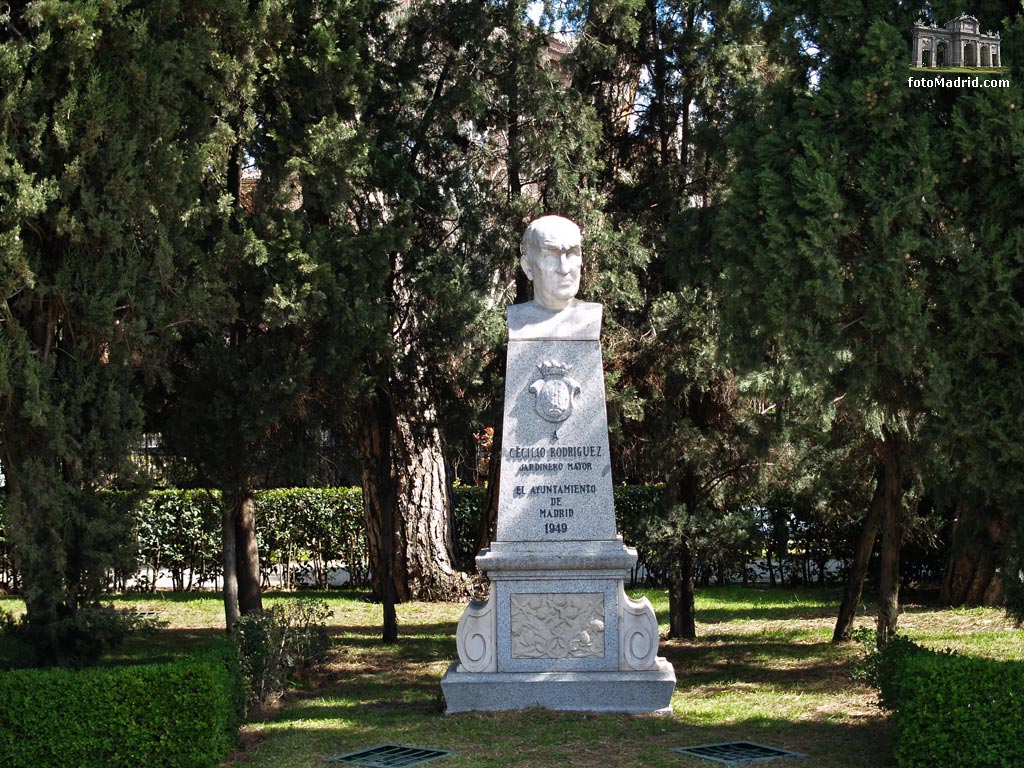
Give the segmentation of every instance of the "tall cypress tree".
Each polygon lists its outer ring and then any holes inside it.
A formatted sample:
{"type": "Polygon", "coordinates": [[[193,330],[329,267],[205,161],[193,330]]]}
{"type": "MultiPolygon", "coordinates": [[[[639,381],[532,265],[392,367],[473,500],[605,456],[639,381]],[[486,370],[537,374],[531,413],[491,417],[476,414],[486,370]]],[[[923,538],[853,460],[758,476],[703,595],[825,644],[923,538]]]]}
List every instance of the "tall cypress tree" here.
{"type": "Polygon", "coordinates": [[[223,225],[209,231],[205,242],[224,313],[214,322],[188,327],[176,349],[171,385],[158,405],[160,428],[171,451],[190,459],[202,484],[223,490],[224,585],[227,629],[239,616],[262,609],[253,497],[262,477],[297,479],[315,458],[329,402],[352,396],[352,386],[329,390],[326,379],[353,367],[346,357],[381,339],[365,334],[359,323],[367,277],[345,219],[354,184],[361,176],[366,140],[355,125],[373,70],[365,65],[379,12],[363,2],[342,0],[243,3],[229,26],[235,98],[219,116],[231,136],[231,148],[221,165],[218,189],[223,225]]]}
{"type": "Polygon", "coordinates": [[[210,305],[195,229],[207,217],[205,184],[225,144],[215,122],[227,80],[212,19],[221,3],[189,3],[54,2],[19,4],[0,13],[0,254],[0,447],[9,488],[8,510],[12,548],[23,576],[30,638],[39,663],[75,663],[92,633],[81,611],[97,604],[105,579],[107,542],[97,540],[104,508],[96,493],[115,476],[128,483],[132,470],[125,458],[142,425],[142,383],[163,369],[166,350],[181,323],[205,315],[210,305]]]}
{"type": "MultiPolygon", "coordinates": [[[[612,309],[609,333],[617,354],[608,364],[615,392],[609,403],[617,464],[634,479],[666,481],[665,514],[647,523],[661,540],[670,572],[670,633],[677,637],[694,637],[694,575],[697,541],[722,540],[720,521],[752,475],[749,400],[730,368],[721,346],[718,276],[722,263],[710,245],[710,226],[727,187],[733,157],[723,138],[727,127],[763,87],[762,10],[758,4],[675,3],[648,1],[572,5],[581,43],[574,55],[576,85],[596,107],[603,130],[601,157],[607,161],[599,180],[610,222],[631,234],[635,246],[621,249],[605,268],[622,298],[612,309]]],[[[737,537],[747,532],[735,519],[737,537]]]]}
{"type": "MultiPolygon", "coordinates": [[[[942,187],[951,213],[950,229],[955,235],[955,255],[937,281],[936,316],[943,333],[941,362],[929,385],[929,401],[943,419],[935,437],[958,491],[960,527],[978,531],[983,543],[977,559],[990,565],[970,574],[973,599],[1005,591],[1011,614],[1024,619],[1024,514],[1020,505],[1023,420],[1019,403],[1024,395],[1021,342],[1024,336],[1024,223],[1019,202],[1023,193],[1020,170],[1024,148],[1024,11],[1018,3],[982,3],[973,11],[986,27],[1001,29],[1003,60],[1011,87],[964,91],[953,105],[947,126],[954,171],[942,187]]],[[[964,578],[959,570],[947,578],[964,578]]]]}
{"type": "Polygon", "coordinates": [[[885,644],[896,631],[900,546],[904,535],[908,488],[921,470],[921,425],[936,417],[927,397],[929,381],[939,365],[944,333],[935,315],[945,274],[960,261],[957,211],[947,201],[961,161],[950,139],[955,91],[912,89],[907,86],[908,38],[917,8],[872,4],[847,10],[824,5],[777,8],[789,38],[802,44],[789,53],[805,64],[808,80],[802,89],[781,91],[754,124],[735,133],[742,156],[717,241],[730,253],[730,316],[762,356],[783,354],[841,415],[874,437],[877,485],[864,522],[834,638],[848,639],[868,561],[879,527],[882,532],[878,641],[885,644]]]}
{"type": "MultiPolygon", "coordinates": [[[[377,139],[369,154],[369,171],[353,220],[383,278],[374,295],[374,333],[387,333],[391,343],[367,353],[361,373],[370,386],[350,430],[360,444],[370,545],[380,590],[387,589],[387,566],[376,568],[390,559],[396,599],[452,596],[465,589],[465,579],[454,570],[448,523],[448,481],[444,458],[445,424],[454,425],[452,401],[498,384],[478,379],[479,360],[501,360],[493,348],[504,332],[503,309],[508,300],[529,298],[525,281],[517,278],[519,240],[526,221],[549,210],[577,218],[590,236],[602,229],[586,176],[595,166],[594,130],[559,76],[558,66],[544,65],[546,33],[526,20],[526,4],[516,0],[506,3],[414,3],[396,18],[392,39],[378,51],[380,76],[361,121],[377,139]]],[[[494,363],[486,376],[501,375],[494,363]]]]}

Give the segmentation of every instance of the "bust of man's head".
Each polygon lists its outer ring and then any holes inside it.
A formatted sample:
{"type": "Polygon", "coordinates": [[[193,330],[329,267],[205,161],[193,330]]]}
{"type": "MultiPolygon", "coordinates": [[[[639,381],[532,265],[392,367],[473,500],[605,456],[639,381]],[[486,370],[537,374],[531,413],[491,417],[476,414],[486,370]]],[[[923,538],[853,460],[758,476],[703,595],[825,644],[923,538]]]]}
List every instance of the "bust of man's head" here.
{"type": "Polygon", "coordinates": [[[533,282],[535,302],[548,310],[559,311],[571,305],[579,288],[582,263],[581,232],[578,226],[570,220],[559,216],[549,215],[535,220],[528,226],[524,235],[521,250],[521,266],[528,279],[533,282]]]}

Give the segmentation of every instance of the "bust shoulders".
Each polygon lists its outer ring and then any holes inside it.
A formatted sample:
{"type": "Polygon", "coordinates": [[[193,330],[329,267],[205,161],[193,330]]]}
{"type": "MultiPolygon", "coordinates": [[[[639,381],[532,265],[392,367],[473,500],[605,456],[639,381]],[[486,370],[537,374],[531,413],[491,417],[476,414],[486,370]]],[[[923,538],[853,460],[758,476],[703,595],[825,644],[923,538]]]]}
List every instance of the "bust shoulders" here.
{"type": "Polygon", "coordinates": [[[604,305],[598,303],[574,301],[564,309],[556,311],[546,308],[534,301],[508,306],[509,340],[557,339],[580,340],[599,340],[604,305]]]}

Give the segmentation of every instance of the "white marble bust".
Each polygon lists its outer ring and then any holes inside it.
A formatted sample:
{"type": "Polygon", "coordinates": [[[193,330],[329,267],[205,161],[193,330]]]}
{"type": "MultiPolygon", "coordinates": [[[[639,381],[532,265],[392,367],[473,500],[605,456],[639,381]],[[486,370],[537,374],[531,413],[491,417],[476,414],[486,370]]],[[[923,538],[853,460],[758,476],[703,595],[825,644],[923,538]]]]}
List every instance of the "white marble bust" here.
{"type": "Polygon", "coordinates": [[[594,340],[599,339],[602,314],[602,304],[577,301],[575,297],[579,289],[582,264],[582,243],[580,228],[571,220],[558,216],[549,215],[537,219],[526,228],[521,248],[521,267],[534,288],[534,299],[529,302],[508,307],[509,338],[513,340],[536,339],[557,339],[594,340]]]}

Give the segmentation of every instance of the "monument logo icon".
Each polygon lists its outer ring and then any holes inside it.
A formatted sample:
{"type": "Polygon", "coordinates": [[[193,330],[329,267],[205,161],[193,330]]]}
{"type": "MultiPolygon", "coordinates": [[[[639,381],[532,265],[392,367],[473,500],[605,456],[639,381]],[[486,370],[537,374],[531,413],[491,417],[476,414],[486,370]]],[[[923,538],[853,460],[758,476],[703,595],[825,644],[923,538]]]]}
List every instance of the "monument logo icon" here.
{"type": "Polygon", "coordinates": [[[535,409],[542,418],[550,422],[557,423],[564,421],[571,415],[574,402],[581,392],[581,386],[574,379],[567,377],[572,370],[573,366],[551,360],[547,360],[538,365],[542,378],[533,383],[529,390],[536,395],[535,409]]]}
{"type": "Polygon", "coordinates": [[[977,18],[964,14],[941,26],[920,19],[914,24],[911,67],[932,69],[983,68],[999,69],[1002,65],[1000,33],[991,31],[983,32],[977,18]]]}

